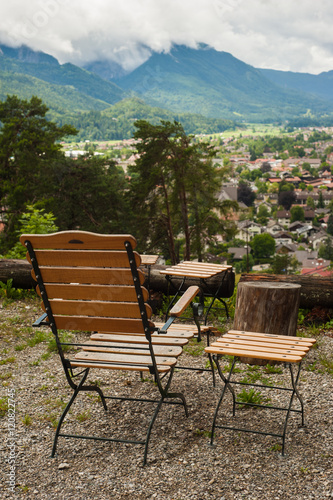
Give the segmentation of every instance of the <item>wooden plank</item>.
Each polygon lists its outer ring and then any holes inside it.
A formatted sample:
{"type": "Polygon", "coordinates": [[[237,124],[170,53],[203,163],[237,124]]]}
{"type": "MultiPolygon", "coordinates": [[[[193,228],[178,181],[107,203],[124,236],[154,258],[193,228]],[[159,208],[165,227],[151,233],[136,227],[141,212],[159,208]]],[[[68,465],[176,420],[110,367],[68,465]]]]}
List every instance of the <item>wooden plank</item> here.
{"type": "Polygon", "coordinates": [[[259,337],[263,337],[266,339],[276,339],[289,341],[301,343],[305,343],[305,345],[310,342],[312,346],[315,342],[316,344],[316,339],[312,338],[305,338],[301,337],[289,336],[274,334],[265,333],[257,332],[253,332],[243,331],[231,329],[227,333],[233,334],[246,335],[259,337]]]}
{"type": "Polygon", "coordinates": [[[253,335],[254,336],[248,335],[235,335],[230,333],[223,335],[222,339],[238,339],[244,342],[248,342],[254,341],[270,343],[272,346],[281,344],[288,346],[294,345],[300,348],[310,349],[313,345],[313,342],[299,342],[296,337],[291,337],[291,340],[280,339],[276,338],[266,338],[265,336],[253,335]]]}
{"type": "Polygon", "coordinates": [[[141,264],[144,265],[152,265],[156,264],[157,261],[159,257],[158,255],[155,255],[141,254],[141,264]]]}
{"type": "Polygon", "coordinates": [[[247,350],[227,348],[221,348],[209,346],[204,349],[206,353],[235,356],[242,357],[250,357],[252,358],[269,360],[287,362],[299,362],[302,360],[302,356],[296,356],[285,354],[272,353],[264,351],[260,352],[252,350],[247,350]]]}
{"type": "Polygon", "coordinates": [[[268,352],[274,354],[274,353],[292,355],[299,356],[303,357],[309,350],[299,350],[290,346],[283,346],[277,347],[263,343],[251,343],[239,342],[239,344],[231,342],[227,340],[219,339],[218,341],[212,343],[211,346],[213,347],[234,349],[236,353],[239,350],[245,351],[246,350],[259,352],[268,352]]]}
{"type": "MultiPolygon", "coordinates": [[[[81,266],[90,267],[93,262],[95,267],[109,267],[122,268],[129,267],[129,262],[127,252],[123,251],[90,250],[53,250],[46,249],[40,250],[36,249],[35,252],[39,266],[75,266],[81,266]]],[[[136,252],[134,252],[136,265],[139,266],[141,262],[140,255],[136,252]]],[[[31,263],[30,258],[27,256],[29,262],[31,263]]]]}
{"type": "Polygon", "coordinates": [[[54,316],[55,322],[58,329],[70,330],[73,331],[94,331],[115,333],[144,334],[144,328],[141,320],[131,319],[106,318],[100,317],[78,316],[54,316]]]}
{"type": "MultiPolygon", "coordinates": [[[[140,309],[137,303],[123,302],[88,301],[74,300],[65,300],[51,299],[50,303],[53,315],[88,316],[97,317],[134,318],[141,319],[140,309]]],[[[152,317],[152,308],[147,304],[145,305],[148,318],[152,317]]],[[[44,305],[43,307],[44,312],[46,312],[44,305]]]]}
{"type": "Polygon", "coordinates": [[[161,269],[160,274],[170,275],[174,276],[189,277],[207,279],[212,277],[218,273],[213,272],[209,272],[193,271],[189,269],[172,270],[166,269],[167,270],[162,270],[161,269]]]}
{"type": "MultiPolygon", "coordinates": [[[[87,361],[71,361],[70,363],[73,368],[77,367],[84,368],[108,369],[116,370],[135,371],[146,372],[150,373],[149,367],[144,365],[132,365],[128,364],[124,365],[120,364],[94,363],[87,361]]],[[[166,365],[157,365],[157,369],[159,373],[166,373],[170,371],[171,367],[166,365]]]]}
{"type": "Polygon", "coordinates": [[[39,235],[31,234],[24,234],[20,236],[20,241],[23,245],[27,239],[32,243],[34,248],[71,249],[84,250],[89,249],[123,250],[125,241],[129,241],[134,249],[137,243],[135,238],[132,236],[127,234],[119,235],[105,235],[82,231],[65,231],[56,233],[39,235]]]}
{"type": "Polygon", "coordinates": [[[200,289],[199,288],[198,286],[193,286],[189,288],[186,291],[172,308],[170,311],[170,316],[172,316],[179,317],[184,311],[195,297],[198,293],[200,289]]]}
{"type": "Polygon", "coordinates": [[[225,335],[217,340],[217,342],[228,342],[234,344],[243,344],[245,343],[249,345],[256,345],[260,346],[264,345],[279,348],[287,348],[300,350],[306,352],[308,352],[312,344],[307,346],[301,343],[296,344],[292,342],[292,341],[288,343],[287,341],[280,340],[271,340],[265,341],[265,338],[255,337],[245,337],[247,338],[236,336],[225,335]]]}
{"type": "MultiPolygon", "coordinates": [[[[91,341],[96,342],[101,341],[131,343],[143,345],[148,345],[148,342],[144,334],[139,335],[119,334],[99,333],[95,333],[90,336],[91,341]]],[[[171,346],[176,345],[183,346],[189,343],[187,338],[178,338],[170,337],[166,335],[152,335],[152,345],[160,345],[171,346]]]]}
{"type": "Polygon", "coordinates": [[[179,264],[180,265],[190,267],[192,266],[196,268],[216,270],[223,271],[230,269],[232,269],[232,265],[217,264],[211,263],[197,262],[189,261],[185,261],[179,264]]]}
{"type": "MultiPolygon", "coordinates": [[[[74,283],[64,284],[55,283],[53,284],[50,283],[45,285],[47,294],[50,299],[57,298],[67,299],[90,300],[113,301],[132,302],[137,301],[136,291],[133,286],[126,286],[118,285],[119,286],[106,285],[72,284],[74,283]]],[[[141,289],[144,301],[146,302],[149,296],[148,291],[142,287],[141,289]]],[[[36,291],[41,296],[39,288],[37,285],[36,291]]]]}
{"type": "MultiPolygon", "coordinates": [[[[75,360],[94,361],[105,363],[120,363],[126,366],[128,364],[132,365],[134,364],[143,365],[147,365],[152,364],[152,360],[150,356],[140,355],[128,355],[113,353],[106,353],[81,351],[75,355],[75,360]]],[[[177,363],[177,359],[173,357],[160,356],[158,360],[158,364],[161,365],[173,366],[177,363]]]]}
{"type": "MultiPolygon", "coordinates": [[[[94,342],[91,340],[86,342],[82,348],[83,350],[101,352],[121,353],[127,355],[146,355],[150,356],[150,351],[148,342],[146,345],[142,344],[132,343],[118,342],[99,342],[97,347],[96,345],[97,341],[94,342]]],[[[173,357],[177,357],[181,355],[183,350],[181,346],[173,346],[155,345],[153,349],[155,357],[164,356],[173,357]]]]}
{"type": "MultiPolygon", "coordinates": [[[[130,269],[110,269],[87,267],[87,268],[47,267],[42,267],[41,272],[44,283],[65,283],[98,284],[129,285],[133,285],[133,279],[130,269]]],[[[140,271],[138,271],[140,282],[142,285],[144,281],[144,274],[140,271]]],[[[36,280],[34,273],[32,271],[33,278],[36,280]]]]}

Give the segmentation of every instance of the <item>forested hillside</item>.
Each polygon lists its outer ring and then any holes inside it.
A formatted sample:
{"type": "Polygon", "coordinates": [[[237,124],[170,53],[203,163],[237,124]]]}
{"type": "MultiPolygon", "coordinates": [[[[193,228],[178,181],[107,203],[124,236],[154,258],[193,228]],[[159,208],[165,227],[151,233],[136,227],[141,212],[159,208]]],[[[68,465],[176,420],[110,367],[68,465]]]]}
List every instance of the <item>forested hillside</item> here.
{"type": "Polygon", "coordinates": [[[95,140],[115,140],[128,138],[132,137],[135,129],[134,122],[140,119],[144,119],[155,125],[162,120],[173,121],[175,120],[181,122],[187,134],[215,133],[222,132],[227,129],[232,129],[236,127],[236,123],[230,120],[207,118],[200,115],[175,113],[161,108],[148,106],[143,100],[133,97],[121,101],[113,106],[101,111],[94,111],[59,115],[55,116],[57,123],[61,125],[65,123],[69,123],[75,126],[78,131],[77,139],[82,140],[86,139],[95,140]]]}

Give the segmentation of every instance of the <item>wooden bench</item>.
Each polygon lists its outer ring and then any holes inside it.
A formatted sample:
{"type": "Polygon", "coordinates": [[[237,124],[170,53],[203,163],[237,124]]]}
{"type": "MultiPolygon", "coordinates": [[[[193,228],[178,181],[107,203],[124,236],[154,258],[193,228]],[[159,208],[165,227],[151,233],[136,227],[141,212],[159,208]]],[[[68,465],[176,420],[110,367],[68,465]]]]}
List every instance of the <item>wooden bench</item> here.
{"type": "Polygon", "coordinates": [[[144,445],[144,464],[146,463],[149,440],[154,422],[163,403],[170,402],[183,405],[187,416],[186,402],[182,393],[169,391],[174,369],[183,347],[194,334],[193,327],[183,330],[171,328],[173,320],[180,316],[199,291],[197,286],[190,287],[170,312],[171,318],[167,325],[157,326],[151,321],[152,311],[147,303],[148,291],[142,287],[144,275],[139,268],[141,261],[139,254],[135,252],[136,240],[130,235],[103,235],[80,231],[66,231],[47,235],[22,235],[20,241],[28,250],[27,257],[33,267],[32,274],[37,284],[36,292],[41,296],[44,314],[35,322],[34,326],[47,325],[54,334],[65,375],[73,393],[60,418],[55,435],[52,453],[54,457],[59,437],[93,439],[144,445]],[[151,421],[148,427],[145,440],[128,440],[121,438],[65,434],[61,430],[63,422],[78,393],[84,391],[97,391],[106,410],[106,399],[114,399],[153,402],[149,399],[123,397],[116,394],[106,397],[97,385],[85,384],[90,369],[124,370],[149,373],[153,375],[159,394],[151,421]],[[60,340],[59,330],[69,330],[79,339],[65,343],[60,340]],[[64,345],[72,347],[69,352],[64,349],[64,345]]]}
{"type": "Polygon", "coordinates": [[[212,425],[211,440],[212,445],[216,428],[228,429],[237,431],[254,433],[282,438],[282,455],[284,455],[286,433],[288,421],[291,412],[296,412],[301,414],[302,427],[304,423],[304,407],[302,399],[297,387],[301,369],[302,360],[316,341],[315,339],[262,333],[234,330],[230,330],[204,350],[212,355],[223,383],[223,388],[215,412],[212,425]],[[238,400],[233,385],[249,386],[280,390],[282,386],[276,386],[231,380],[237,360],[252,358],[281,363],[290,370],[291,386],[282,390],[290,392],[289,404],[285,407],[279,407],[248,402],[238,400]],[[232,414],[235,418],[236,405],[257,407],[281,411],[287,414],[283,424],[281,433],[265,432],[261,430],[254,430],[247,427],[240,428],[227,425],[217,425],[216,420],[227,389],[231,392],[233,402],[232,414]],[[229,374],[225,377],[219,362],[222,356],[233,356],[229,374]],[[298,400],[300,408],[296,409],[292,406],[295,398],[298,400]]]}

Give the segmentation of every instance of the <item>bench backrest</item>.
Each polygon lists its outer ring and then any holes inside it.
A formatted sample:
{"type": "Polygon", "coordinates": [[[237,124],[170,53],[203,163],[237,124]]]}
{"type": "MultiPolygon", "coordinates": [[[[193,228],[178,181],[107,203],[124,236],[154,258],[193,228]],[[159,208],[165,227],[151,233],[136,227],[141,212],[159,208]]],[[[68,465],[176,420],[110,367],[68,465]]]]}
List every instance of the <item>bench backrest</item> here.
{"type": "Polygon", "coordinates": [[[103,235],[80,231],[65,231],[46,235],[22,235],[20,240],[28,249],[27,257],[33,267],[33,276],[37,283],[37,292],[43,299],[43,308],[48,317],[48,321],[53,321],[57,329],[140,334],[149,336],[155,325],[149,321],[152,313],[150,306],[144,302],[148,299],[148,291],[143,288],[144,274],[138,268],[141,262],[139,254],[133,250],[136,246],[136,239],[130,235],[103,235]]]}

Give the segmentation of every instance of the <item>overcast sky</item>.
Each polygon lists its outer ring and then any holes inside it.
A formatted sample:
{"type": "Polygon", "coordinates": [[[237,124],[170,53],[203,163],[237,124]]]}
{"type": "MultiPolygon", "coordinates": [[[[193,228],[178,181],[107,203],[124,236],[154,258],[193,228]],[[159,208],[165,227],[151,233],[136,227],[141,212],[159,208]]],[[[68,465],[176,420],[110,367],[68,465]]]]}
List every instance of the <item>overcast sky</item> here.
{"type": "Polygon", "coordinates": [[[218,50],[229,52],[239,59],[255,67],[314,73],[333,70],[333,2],[329,0],[93,0],[14,0],[7,2],[2,0],[0,8],[0,43],[15,46],[25,44],[36,50],[41,50],[54,56],[62,63],[71,62],[80,65],[93,60],[110,59],[120,63],[127,69],[131,69],[143,62],[149,56],[150,50],[168,51],[173,44],[184,44],[194,48],[201,42],[208,44],[218,50]]]}

